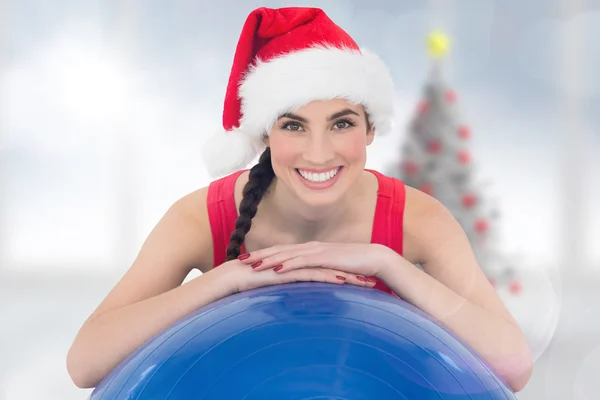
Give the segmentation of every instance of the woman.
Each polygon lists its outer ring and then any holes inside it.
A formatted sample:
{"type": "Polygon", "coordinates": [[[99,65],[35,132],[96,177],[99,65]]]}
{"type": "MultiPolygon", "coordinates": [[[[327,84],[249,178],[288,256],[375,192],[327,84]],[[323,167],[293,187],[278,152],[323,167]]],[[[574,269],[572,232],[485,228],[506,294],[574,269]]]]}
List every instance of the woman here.
{"type": "Polygon", "coordinates": [[[95,387],[118,363],[147,340],[196,309],[231,294],[263,286],[298,281],[314,281],[365,286],[397,295],[433,316],[469,344],[496,369],[516,392],[522,389],[532,373],[532,359],[522,332],[482,273],[462,229],[448,211],[432,197],[374,171],[365,170],[366,149],[376,136],[391,130],[394,88],[386,67],[375,55],[360,50],[354,41],[319,9],[309,8],[257,9],[248,16],[237,47],[226,94],[223,120],[225,131],[214,136],[205,147],[205,160],[211,174],[225,176],[173,203],[145,241],[131,268],[86,321],[74,341],[67,358],[68,371],[78,387],[95,387]],[[204,273],[182,285],[182,281],[194,267],[204,273]],[[242,169],[264,149],[258,163],[249,172],[242,169]]]}

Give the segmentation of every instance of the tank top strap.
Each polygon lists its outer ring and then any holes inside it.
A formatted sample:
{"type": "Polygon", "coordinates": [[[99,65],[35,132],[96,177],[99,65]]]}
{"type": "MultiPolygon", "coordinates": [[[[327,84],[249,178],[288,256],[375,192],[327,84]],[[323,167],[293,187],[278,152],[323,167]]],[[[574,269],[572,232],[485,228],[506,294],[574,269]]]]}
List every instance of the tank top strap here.
{"type": "MultiPolygon", "coordinates": [[[[207,197],[207,207],[212,236],[213,246],[213,266],[218,266],[224,263],[226,259],[226,250],[232,233],[235,229],[235,225],[238,214],[235,202],[235,186],[237,179],[245,170],[241,170],[214,181],[209,186],[207,197]]],[[[242,245],[241,252],[245,251],[242,245]]]]}
{"type": "MultiPolygon", "coordinates": [[[[371,243],[384,245],[402,255],[403,249],[403,219],[405,199],[405,188],[404,183],[398,180],[384,175],[374,170],[366,170],[372,173],[377,177],[379,184],[375,214],[373,222],[371,243]]],[[[398,297],[380,278],[375,278],[376,282],[374,288],[398,297]]]]}
{"type": "Polygon", "coordinates": [[[403,182],[397,179],[384,175],[377,171],[373,170],[367,170],[377,176],[379,182],[378,197],[373,225],[372,236],[372,243],[382,244],[392,249],[402,256],[403,253],[403,222],[405,203],[405,186],[403,182]]]}

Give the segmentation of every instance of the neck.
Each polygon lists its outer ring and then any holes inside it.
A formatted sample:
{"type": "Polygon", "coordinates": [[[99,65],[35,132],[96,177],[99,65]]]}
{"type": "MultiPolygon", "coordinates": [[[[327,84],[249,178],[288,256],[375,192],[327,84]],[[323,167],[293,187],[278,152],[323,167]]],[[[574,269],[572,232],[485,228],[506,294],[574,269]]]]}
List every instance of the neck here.
{"type": "Polygon", "coordinates": [[[294,196],[275,178],[269,193],[263,200],[264,207],[268,208],[271,216],[279,231],[284,232],[293,231],[295,239],[299,242],[318,240],[332,232],[338,231],[346,225],[352,224],[353,219],[358,213],[352,211],[352,204],[363,204],[362,198],[367,192],[363,179],[359,179],[355,185],[346,193],[342,199],[334,204],[326,206],[311,206],[304,203],[294,196]]]}

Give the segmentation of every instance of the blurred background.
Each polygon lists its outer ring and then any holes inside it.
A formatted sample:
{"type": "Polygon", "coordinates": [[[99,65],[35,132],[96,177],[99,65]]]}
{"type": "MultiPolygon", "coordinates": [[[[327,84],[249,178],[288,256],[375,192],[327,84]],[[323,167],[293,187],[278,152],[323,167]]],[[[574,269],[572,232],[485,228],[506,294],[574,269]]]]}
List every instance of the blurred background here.
{"type": "Polygon", "coordinates": [[[518,270],[520,291],[497,289],[525,331],[537,361],[533,378],[519,399],[598,399],[600,368],[600,167],[600,49],[600,0],[543,0],[365,1],[351,0],[295,1],[255,0],[87,1],[6,0],[0,3],[0,343],[0,400],[83,399],[92,391],[76,389],[64,367],[67,350],[82,323],[128,268],[148,233],[174,200],[211,182],[198,156],[203,143],[221,124],[222,103],[235,46],[245,17],[255,7],[320,6],[362,45],[378,53],[390,67],[397,86],[398,131],[393,136],[377,139],[369,149],[368,167],[382,170],[398,159],[431,67],[424,42],[431,29],[442,29],[452,39],[452,49],[444,65],[445,78],[458,94],[460,113],[472,129],[471,150],[480,175],[493,182],[485,191],[497,199],[501,215],[497,228],[501,251],[510,254],[518,270]]]}

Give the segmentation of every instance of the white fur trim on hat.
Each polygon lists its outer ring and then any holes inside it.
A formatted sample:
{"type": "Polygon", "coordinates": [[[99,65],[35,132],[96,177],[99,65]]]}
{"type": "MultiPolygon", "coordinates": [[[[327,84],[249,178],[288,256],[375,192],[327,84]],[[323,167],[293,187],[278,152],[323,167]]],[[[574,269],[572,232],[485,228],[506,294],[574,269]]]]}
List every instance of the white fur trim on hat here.
{"type": "Polygon", "coordinates": [[[266,129],[270,129],[272,125],[281,114],[303,106],[312,101],[342,98],[365,107],[378,134],[386,134],[390,129],[394,111],[394,86],[388,68],[376,55],[365,50],[342,49],[333,47],[318,46],[284,55],[266,62],[259,61],[249,71],[240,85],[239,92],[242,103],[240,126],[251,135],[262,135],[266,129]]]}
{"type": "Polygon", "coordinates": [[[215,177],[228,175],[230,173],[243,168],[249,164],[259,153],[265,147],[261,137],[250,136],[240,129],[229,131],[221,130],[211,137],[204,145],[202,151],[202,159],[210,176],[215,177]]]}
{"type": "Polygon", "coordinates": [[[206,164],[210,170],[224,174],[246,166],[260,151],[263,135],[268,132],[281,114],[292,111],[316,100],[325,100],[341,98],[355,104],[360,104],[364,106],[377,135],[386,135],[391,130],[394,113],[394,85],[388,68],[376,55],[366,50],[342,49],[334,47],[318,46],[286,54],[267,61],[259,61],[248,70],[239,86],[239,96],[241,100],[241,117],[239,129],[235,132],[228,132],[212,139],[204,152],[209,154],[210,162],[206,164]]]}

